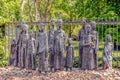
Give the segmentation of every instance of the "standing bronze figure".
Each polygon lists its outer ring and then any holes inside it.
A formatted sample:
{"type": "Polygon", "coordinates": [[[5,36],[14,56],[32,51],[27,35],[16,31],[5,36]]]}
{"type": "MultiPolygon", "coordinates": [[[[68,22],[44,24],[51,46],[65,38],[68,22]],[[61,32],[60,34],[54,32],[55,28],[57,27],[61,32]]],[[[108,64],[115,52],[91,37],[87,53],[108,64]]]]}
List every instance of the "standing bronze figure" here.
{"type": "Polygon", "coordinates": [[[97,54],[98,46],[98,34],[96,30],[95,32],[96,28],[96,22],[92,21],[93,22],[90,22],[91,27],[91,31],[92,39],[94,43],[93,48],[94,56],[93,54],[94,57],[95,69],[99,68],[98,67],[98,58],[97,54]]]}
{"type": "Polygon", "coordinates": [[[102,56],[103,62],[103,69],[107,69],[107,68],[111,69],[112,67],[112,52],[113,48],[111,42],[110,44],[111,38],[111,36],[110,35],[106,35],[106,41],[104,45],[103,52],[103,58],[102,56]]]}
{"type": "Polygon", "coordinates": [[[93,55],[94,55],[93,51],[93,47],[94,43],[92,40],[91,29],[91,27],[88,23],[86,26],[86,33],[84,37],[83,38],[83,48],[82,61],[82,69],[85,70],[91,70],[95,68],[94,63],[94,59],[93,55]]]}
{"type": "Polygon", "coordinates": [[[66,64],[65,62],[66,72],[68,69],[69,68],[71,72],[73,66],[74,60],[74,47],[72,45],[72,39],[70,37],[68,40],[68,46],[66,48],[67,52],[66,57],[66,64]]]}
{"type": "Polygon", "coordinates": [[[54,67],[54,54],[55,56],[54,49],[54,40],[55,38],[54,37],[56,29],[55,28],[55,20],[52,20],[51,22],[51,26],[52,26],[48,33],[48,42],[49,50],[50,54],[49,59],[50,71],[51,69],[51,72],[54,67]]]}
{"type": "Polygon", "coordinates": [[[36,52],[38,56],[38,61],[39,59],[38,64],[38,69],[39,73],[43,72],[47,72],[48,66],[48,57],[47,59],[48,55],[47,57],[48,53],[48,37],[46,32],[45,31],[45,27],[43,26],[46,26],[42,23],[40,23],[39,27],[39,31],[37,35],[36,44],[36,50],[37,48],[36,52]]]}
{"type": "Polygon", "coordinates": [[[26,62],[27,51],[27,47],[28,33],[28,25],[24,23],[22,25],[22,30],[19,36],[19,41],[18,39],[19,43],[18,41],[19,47],[19,65],[21,68],[25,68],[26,62]]]}
{"type": "Polygon", "coordinates": [[[55,72],[57,70],[63,70],[64,68],[64,58],[65,44],[66,36],[64,31],[62,29],[62,25],[63,23],[61,19],[59,20],[58,21],[58,28],[55,32],[54,38],[55,38],[54,42],[55,40],[54,44],[54,48],[55,52],[54,59],[55,63],[54,61],[55,72]]]}
{"type": "Polygon", "coordinates": [[[27,69],[30,69],[35,70],[36,68],[35,55],[35,39],[33,37],[33,31],[31,29],[29,32],[29,37],[27,41],[27,55],[26,59],[27,57],[26,64],[27,69]]]}
{"type": "Polygon", "coordinates": [[[80,70],[82,67],[82,60],[83,48],[83,37],[84,37],[86,33],[85,29],[86,21],[82,21],[82,27],[79,31],[78,37],[79,43],[79,49],[78,47],[79,51],[79,55],[78,66],[80,70]]]}
{"type": "Polygon", "coordinates": [[[11,45],[9,58],[8,65],[11,66],[16,66],[16,61],[17,49],[17,45],[15,40],[13,38],[11,45]]]}

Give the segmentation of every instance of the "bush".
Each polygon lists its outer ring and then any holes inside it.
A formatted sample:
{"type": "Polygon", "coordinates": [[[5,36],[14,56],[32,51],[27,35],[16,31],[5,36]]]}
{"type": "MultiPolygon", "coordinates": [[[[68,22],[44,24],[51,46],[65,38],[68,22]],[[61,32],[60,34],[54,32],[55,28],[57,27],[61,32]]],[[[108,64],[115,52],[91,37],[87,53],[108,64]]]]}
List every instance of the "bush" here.
{"type": "Polygon", "coordinates": [[[9,58],[8,51],[8,45],[7,41],[8,41],[7,37],[2,37],[4,38],[0,38],[0,67],[3,67],[7,65],[8,61],[8,56],[9,58]],[[6,49],[5,47],[6,45],[6,49]]]}
{"type": "Polygon", "coordinates": [[[73,67],[78,68],[78,56],[74,58],[74,62],[73,67]]]}

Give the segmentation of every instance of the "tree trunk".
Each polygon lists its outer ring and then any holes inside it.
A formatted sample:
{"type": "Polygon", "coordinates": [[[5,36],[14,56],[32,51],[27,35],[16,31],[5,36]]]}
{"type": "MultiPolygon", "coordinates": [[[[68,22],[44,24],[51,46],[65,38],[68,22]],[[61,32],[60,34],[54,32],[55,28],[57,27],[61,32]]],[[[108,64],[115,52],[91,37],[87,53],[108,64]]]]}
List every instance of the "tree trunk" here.
{"type": "Polygon", "coordinates": [[[45,8],[45,18],[44,16],[45,21],[44,19],[45,22],[48,21],[48,15],[47,17],[48,13],[48,7],[50,4],[51,0],[47,0],[47,2],[45,8]]]}
{"type": "Polygon", "coordinates": [[[30,21],[32,22],[32,15],[31,11],[30,0],[28,0],[28,4],[29,12],[30,21]]]}
{"type": "Polygon", "coordinates": [[[35,14],[34,20],[37,21],[37,7],[36,0],[34,2],[34,16],[35,14]]]}
{"type": "Polygon", "coordinates": [[[42,16],[43,18],[42,11],[39,12],[40,18],[41,23],[43,20],[42,16]]]}
{"type": "Polygon", "coordinates": [[[23,13],[24,5],[24,0],[21,0],[21,9],[23,13]]]}

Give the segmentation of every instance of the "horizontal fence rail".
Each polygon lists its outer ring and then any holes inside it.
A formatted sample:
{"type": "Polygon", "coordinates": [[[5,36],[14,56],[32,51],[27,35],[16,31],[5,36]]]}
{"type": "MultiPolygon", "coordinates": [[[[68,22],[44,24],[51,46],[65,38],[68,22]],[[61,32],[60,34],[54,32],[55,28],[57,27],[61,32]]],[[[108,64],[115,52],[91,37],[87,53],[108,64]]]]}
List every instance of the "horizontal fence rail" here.
{"type": "MultiPolygon", "coordinates": [[[[116,24],[120,24],[120,21],[99,21],[101,22],[97,22],[95,23],[99,25],[103,25],[110,24],[108,25],[113,24],[111,25],[116,24]]],[[[50,22],[25,22],[26,24],[31,25],[37,25],[41,23],[43,23],[47,25],[50,25],[50,22]]],[[[78,21],[75,22],[65,22],[62,24],[67,25],[69,24],[70,25],[78,25],[82,23],[78,21]]],[[[21,22],[6,22],[7,25],[17,26],[21,25],[21,22]]]]}

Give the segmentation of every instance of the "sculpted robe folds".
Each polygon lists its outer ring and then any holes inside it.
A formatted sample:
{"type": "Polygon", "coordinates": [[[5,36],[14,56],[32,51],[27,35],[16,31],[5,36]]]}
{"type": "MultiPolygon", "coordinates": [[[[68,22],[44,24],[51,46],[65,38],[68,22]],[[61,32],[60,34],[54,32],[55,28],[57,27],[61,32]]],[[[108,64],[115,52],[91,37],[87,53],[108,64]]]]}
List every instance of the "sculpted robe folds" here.
{"type": "Polygon", "coordinates": [[[107,64],[109,68],[112,68],[112,44],[108,43],[109,44],[105,43],[104,45],[103,54],[103,64],[107,64]]]}
{"type": "Polygon", "coordinates": [[[17,41],[18,49],[18,65],[20,68],[21,64],[21,47],[20,49],[22,37],[23,31],[21,31],[19,35],[18,42],[17,41]]]}
{"type": "Polygon", "coordinates": [[[79,62],[78,60],[79,64],[79,68],[81,68],[82,64],[82,60],[83,48],[83,38],[86,33],[85,34],[85,29],[82,28],[79,32],[78,39],[80,41],[79,44],[79,62]]]}
{"type": "Polygon", "coordinates": [[[86,34],[84,37],[84,43],[83,41],[84,46],[83,44],[83,49],[82,62],[82,68],[83,70],[87,70],[94,69],[94,63],[93,52],[93,48],[91,44],[92,43],[92,39],[91,35],[86,34]]]}
{"type": "Polygon", "coordinates": [[[35,69],[36,68],[35,63],[35,39],[33,38],[29,39],[28,38],[27,45],[27,68],[30,69],[35,69]]]}
{"type": "Polygon", "coordinates": [[[26,54],[27,46],[28,35],[27,31],[26,33],[22,33],[21,35],[20,46],[20,51],[21,57],[20,55],[21,60],[20,58],[21,62],[21,67],[24,68],[26,63],[26,59],[27,53],[26,54]]]}
{"type": "Polygon", "coordinates": [[[55,36],[54,34],[55,40],[54,48],[55,52],[55,59],[54,57],[55,61],[54,59],[55,63],[55,69],[63,69],[64,63],[64,59],[63,61],[64,56],[63,56],[65,48],[65,37],[66,39],[64,31],[61,29],[59,31],[59,29],[55,31],[55,36]]]}
{"type": "Polygon", "coordinates": [[[16,59],[17,49],[17,45],[16,44],[12,44],[11,47],[9,60],[8,65],[16,66],[16,59]]]}
{"type": "Polygon", "coordinates": [[[98,60],[97,56],[98,58],[97,54],[98,44],[98,33],[96,31],[92,31],[91,33],[92,37],[92,41],[94,42],[93,48],[94,56],[93,54],[94,58],[95,68],[99,67],[98,66],[98,60]]]}
{"type": "Polygon", "coordinates": [[[72,45],[71,46],[67,46],[66,50],[67,50],[66,58],[66,62],[65,66],[69,68],[72,68],[73,67],[74,55],[74,49],[72,45]]]}
{"type": "Polygon", "coordinates": [[[48,50],[48,38],[46,33],[44,32],[38,32],[36,42],[37,50],[39,62],[38,65],[38,70],[41,71],[47,71],[48,62],[47,61],[47,56],[48,52],[47,54],[48,50]]]}
{"type": "Polygon", "coordinates": [[[79,32],[78,39],[80,42],[80,44],[78,45],[82,46],[83,44],[83,38],[85,34],[86,34],[84,29],[81,29],[79,32]]]}
{"type": "Polygon", "coordinates": [[[54,67],[54,33],[56,29],[52,28],[51,28],[48,34],[48,43],[50,54],[49,61],[50,61],[49,65],[50,63],[50,67],[54,67]]]}

